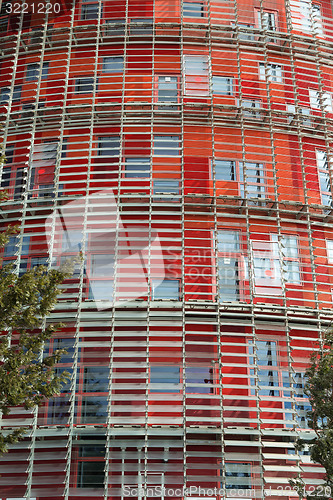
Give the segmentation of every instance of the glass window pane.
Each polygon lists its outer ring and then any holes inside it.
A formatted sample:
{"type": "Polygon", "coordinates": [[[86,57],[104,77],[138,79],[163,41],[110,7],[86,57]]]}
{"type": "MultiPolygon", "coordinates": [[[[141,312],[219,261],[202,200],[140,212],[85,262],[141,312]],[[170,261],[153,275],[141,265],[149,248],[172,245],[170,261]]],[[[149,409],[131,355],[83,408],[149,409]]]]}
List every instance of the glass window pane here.
{"type": "Polygon", "coordinates": [[[120,140],[119,136],[103,136],[98,138],[98,155],[101,156],[119,156],[120,152],[120,140]]]}
{"type": "Polygon", "coordinates": [[[78,471],[77,488],[103,488],[105,475],[104,470],[104,461],[92,461],[90,460],[86,462],[78,462],[78,471]]]}
{"type": "Polygon", "coordinates": [[[150,177],[150,158],[127,158],[125,166],[125,177],[128,178],[138,177],[139,178],[150,177]]]}
{"type": "Polygon", "coordinates": [[[240,248],[239,241],[239,232],[237,231],[219,230],[221,231],[217,231],[217,246],[218,252],[222,252],[225,253],[229,252],[231,253],[235,252],[239,252],[240,248]]]}
{"type": "Polygon", "coordinates": [[[81,423],[105,423],[107,416],[107,396],[99,396],[93,397],[95,396],[87,397],[89,396],[83,398],[82,402],[81,413],[81,423]]]}
{"type": "Polygon", "coordinates": [[[159,156],[178,156],[180,153],[180,141],[179,136],[154,136],[154,155],[159,156]]]}
{"type": "Polygon", "coordinates": [[[108,386],[109,366],[100,366],[96,367],[84,367],[84,381],[83,392],[108,392],[108,386]]]}
{"type": "Polygon", "coordinates": [[[219,95],[232,95],[233,93],[233,79],[228,77],[218,76],[213,76],[212,79],[212,83],[213,93],[219,95]]]}
{"type": "Polygon", "coordinates": [[[239,301],[239,280],[238,259],[234,258],[218,258],[218,265],[219,268],[218,273],[219,295],[220,301],[239,301]]]}
{"type": "Polygon", "coordinates": [[[186,367],[186,393],[192,393],[205,394],[214,392],[212,387],[213,381],[212,369],[208,367],[186,367]],[[190,386],[187,384],[191,384],[190,386]]]}
{"type": "Polygon", "coordinates": [[[99,8],[99,4],[97,3],[91,3],[82,6],[81,15],[81,19],[84,20],[90,20],[97,19],[98,17],[99,8]]]}
{"type": "Polygon", "coordinates": [[[226,478],[225,489],[251,489],[251,463],[241,463],[225,462],[225,474],[226,478]]]}
{"type": "Polygon", "coordinates": [[[207,56],[196,56],[186,55],[185,58],[185,74],[188,75],[208,75],[208,60],[207,56]]]}
{"type": "MultiPolygon", "coordinates": [[[[157,195],[162,194],[162,193],[168,195],[179,195],[180,191],[180,185],[179,181],[172,180],[166,179],[158,179],[160,180],[155,179],[154,182],[154,198],[156,199],[157,195]]],[[[163,199],[168,200],[175,199],[175,196],[169,196],[165,198],[158,197],[158,199],[163,199]]]]}
{"type": "Polygon", "coordinates": [[[183,5],[183,15],[186,17],[203,17],[204,15],[204,6],[202,2],[184,2],[183,5]]]}
{"type": "Polygon", "coordinates": [[[11,172],[11,168],[9,167],[4,167],[2,173],[1,184],[1,188],[5,189],[9,187],[10,185],[11,172]]]}
{"type": "Polygon", "coordinates": [[[158,280],[152,280],[152,300],[167,299],[174,299],[179,300],[179,280],[170,280],[166,279],[161,282],[158,280]]]}
{"type": "Polygon", "coordinates": [[[180,383],[180,368],[176,366],[154,366],[154,365],[150,367],[150,392],[165,392],[169,393],[180,392],[179,386],[173,387],[172,386],[180,383]],[[160,386],[154,388],[154,384],[160,386]]]}
{"type": "Polygon", "coordinates": [[[111,254],[96,254],[91,256],[91,262],[90,277],[112,277],[114,273],[114,255],[110,253],[111,254]]]}
{"type": "Polygon", "coordinates": [[[120,56],[113,56],[109,57],[104,57],[103,60],[103,72],[114,73],[119,73],[123,72],[124,61],[124,57],[120,56]]]}
{"type": "MultiPolygon", "coordinates": [[[[178,78],[174,76],[158,76],[158,102],[172,102],[177,103],[178,95],[178,78]]],[[[174,109],[171,106],[170,109],[174,109]]]]}
{"type": "Polygon", "coordinates": [[[215,160],[215,180],[235,181],[236,179],[236,166],[234,161],[224,160],[215,160]]]}
{"type": "Polygon", "coordinates": [[[91,300],[104,300],[111,301],[113,300],[114,282],[113,280],[93,280],[89,279],[89,293],[88,298],[91,300]]]}
{"type": "Polygon", "coordinates": [[[89,93],[93,92],[94,83],[94,79],[91,77],[87,78],[79,78],[75,80],[75,92],[78,93],[89,93]]]}
{"type": "Polygon", "coordinates": [[[65,253],[77,253],[81,251],[82,249],[82,244],[83,234],[81,230],[77,230],[73,229],[74,230],[67,230],[62,233],[62,252],[65,253]]]}

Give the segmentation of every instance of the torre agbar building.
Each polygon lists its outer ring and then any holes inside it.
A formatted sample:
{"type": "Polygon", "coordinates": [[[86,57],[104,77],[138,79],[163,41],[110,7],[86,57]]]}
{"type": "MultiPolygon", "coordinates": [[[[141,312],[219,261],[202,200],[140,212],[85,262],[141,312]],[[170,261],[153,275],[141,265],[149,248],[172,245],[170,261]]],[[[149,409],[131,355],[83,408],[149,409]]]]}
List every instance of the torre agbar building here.
{"type": "MultiPolygon", "coordinates": [[[[0,252],[4,263],[13,262],[18,275],[41,263],[52,269],[81,251],[83,257],[66,283],[49,321],[65,323],[44,348],[47,356],[59,348],[66,348],[56,372],[68,371],[71,377],[58,395],[46,401],[36,410],[17,407],[0,421],[3,434],[23,425],[26,436],[0,458],[0,500],[145,499],[299,499],[288,480],[300,474],[309,493],[321,483],[325,470],[311,461],[307,444],[302,452],[294,448],[297,435],[308,441],[315,435],[307,426],[309,403],[304,393],[305,373],[311,353],[319,347],[332,319],[333,281],[332,129],[333,111],[333,15],[330,0],[35,0],[2,1],[0,17],[1,40],[0,107],[4,151],[7,159],[0,171],[1,189],[9,192],[0,212],[1,229],[17,223],[21,229],[0,252]]],[[[15,330],[11,342],[19,342],[15,330]]]]}

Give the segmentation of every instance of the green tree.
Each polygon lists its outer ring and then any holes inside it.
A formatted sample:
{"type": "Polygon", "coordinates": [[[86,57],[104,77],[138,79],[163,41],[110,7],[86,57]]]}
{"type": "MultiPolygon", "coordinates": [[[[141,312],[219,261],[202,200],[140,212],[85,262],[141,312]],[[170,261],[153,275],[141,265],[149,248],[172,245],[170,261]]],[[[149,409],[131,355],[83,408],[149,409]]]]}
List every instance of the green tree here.
{"type": "MultiPolygon", "coordinates": [[[[22,406],[26,409],[34,408],[49,398],[59,393],[62,385],[68,378],[68,372],[57,375],[56,366],[65,350],[61,349],[55,351],[51,356],[42,357],[43,346],[62,325],[46,325],[46,319],[57,302],[57,298],[60,292],[60,285],[66,278],[70,277],[73,271],[74,261],[68,261],[60,270],[53,269],[49,270],[44,266],[38,266],[19,276],[15,273],[15,266],[11,264],[3,265],[0,271],[0,410],[4,416],[10,414],[10,407],[22,406]]],[[[6,452],[8,444],[15,442],[24,436],[24,429],[21,428],[13,432],[7,433],[0,431],[0,454],[6,452]]],[[[11,236],[19,231],[18,226],[13,226],[0,233],[0,248],[5,246],[11,236]]],[[[0,191],[0,206],[7,197],[6,193],[0,191]]]]}
{"type": "MultiPolygon", "coordinates": [[[[315,431],[315,437],[312,441],[308,442],[311,458],[314,462],[323,466],[326,472],[323,483],[314,490],[308,493],[301,476],[290,482],[298,493],[300,498],[313,499],[325,499],[333,497],[333,334],[329,331],[324,340],[324,344],[318,351],[313,353],[310,360],[310,365],[306,372],[305,394],[308,396],[311,408],[307,415],[308,426],[315,431]]],[[[300,450],[304,448],[305,442],[299,439],[295,446],[300,450]]]]}

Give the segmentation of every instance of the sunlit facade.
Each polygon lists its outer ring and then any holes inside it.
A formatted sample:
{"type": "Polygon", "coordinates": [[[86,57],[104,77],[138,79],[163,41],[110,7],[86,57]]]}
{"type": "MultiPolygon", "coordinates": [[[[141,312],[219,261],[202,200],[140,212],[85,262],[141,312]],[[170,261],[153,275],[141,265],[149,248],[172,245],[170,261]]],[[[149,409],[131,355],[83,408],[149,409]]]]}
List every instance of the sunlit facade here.
{"type": "Polygon", "coordinates": [[[333,16],[330,0],[62,0],[24,4],[3,0],[0,17],[1,40],[0,109],[7,162],[0,173],[0,187],[10,193],[1,210],[1,227],[20,222],[22,231],[3,249],[3,262],[16,261],[18,274],[42,262],[52,267],[81,250],[85,258],[67,283],[51,319],[67,323],[45,349],[49,353],[62,346],[68,350],[57,370],[70,370],[71,379],[60,394],[31,413],[18,408],[0,421],[3,431],[23,425],[29,428],[25,439],[0,458],[0,498],[45,500],[151,498],[184,500],[192,498],[298,499],[287,481],[301,472],[309,489],[319,484],[323,469],[310,462],[307,450],[299,453],[293,448],[296,435],[311,438],[306,422],[308,402],[304,394],[304,374],[309,357],[332,320],[333,282],[333,222],[331,184],[333,70],[332,66],[333,16]]]}

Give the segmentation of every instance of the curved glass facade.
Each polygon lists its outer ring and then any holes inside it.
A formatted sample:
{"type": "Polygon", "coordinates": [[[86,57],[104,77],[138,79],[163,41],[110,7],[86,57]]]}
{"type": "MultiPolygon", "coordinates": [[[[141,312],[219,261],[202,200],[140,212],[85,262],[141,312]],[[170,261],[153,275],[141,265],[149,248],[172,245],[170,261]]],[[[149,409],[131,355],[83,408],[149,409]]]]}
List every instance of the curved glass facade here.
{"type": "Polygon", "coordinates": [[[85,258],[65,287],[51,320],[67,323],[45,349],[50,353],[59,346],[68,348],[58,369],[71,371],[71,379],[60,394],[32,413],[18,408],[1,420],[2,430],[23,425],[29,428],[26,438],[1,459],[0,493],[2,499],[135,499],[244,498],[297,499],[287,481],[301,471],[310,490],[321,479],[323,471],[293,447],[296,435],[311,439],[305,416],[309,404],[304,394],[304,374],[309,357],[332,320],[333,248],[331,169],[332,156],[333,82],[332,57],[333,25],[332,4],[327,0],[61,0],[45,3],[3,1],[0,14],[1,43],[0,108],[7,161],[0,173],[0,187],[9,191],[9,198],[2,208],[2,228],[19,221],[22,231],[3,249],[4,262],[15,261],[19,273],[41,262],[53,267],[81,250],[85,258]]]}

